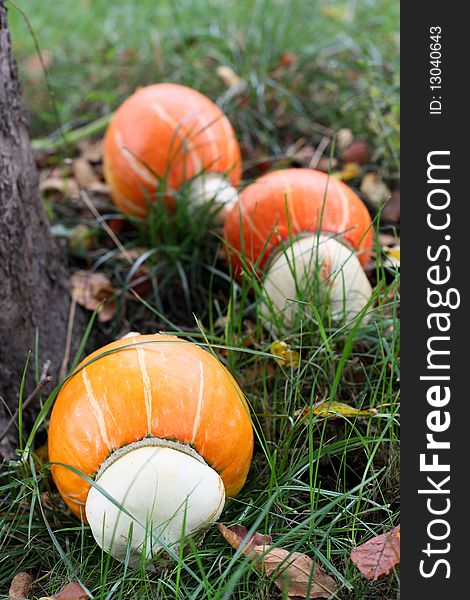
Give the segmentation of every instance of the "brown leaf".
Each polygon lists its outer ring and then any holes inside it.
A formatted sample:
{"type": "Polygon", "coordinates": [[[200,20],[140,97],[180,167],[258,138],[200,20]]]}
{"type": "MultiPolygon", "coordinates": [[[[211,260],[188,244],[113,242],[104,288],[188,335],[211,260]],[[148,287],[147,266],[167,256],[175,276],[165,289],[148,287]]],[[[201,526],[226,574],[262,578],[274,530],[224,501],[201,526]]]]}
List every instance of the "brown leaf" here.
{"type": "Polygon", "coordinates": [[[276,586],[282,591],[286,591],[288,598],[306,598],[308,593],[308,598],[328,598],[336,592],[337,586],[333,579],[307,555],[297,552],[292,553],[282,548],[274,548],[270,547],[271,537],[256,533],[247,539],[247,529],[239,524],[229,527],[219,524],[217,526],[225,539],[236,549],[243,545],[242,553],[255,562],[255,566],[269,577],[274,575],[276,586]]]}
{"type": "Polygon", "coordinates": [[[52,176],[41,181],[39,187],[41,192],[46,194],[55,192],[65,197],[74,198],[79,198],[79,188],[76,181],[73,178],[52,176]]]}
{"type": "Polygon", "coordinates": [[[96,141],[91,141],[87,139],[80,142],[78,145],[81,157],[82,157],[91,163],[98,163],[102,161],[103,155],[103,138],[96,141]]]}
{"type": "Polygon", "coordinates": [[[149,250],[147,247],[140,246],[136,246],[136,247],[128,249],[125,253],[119,250],[115,255],[115,259],[123,259],[127,261],[130,259],[134,261],[138,260],[141,256],[149,250]]]}
{"type": "Polygon", "coordinates": [[[52,597],[44,597],[39,600],[88,600],[89,596],[87,592],[76,582],[72,582],[67,585],[55,595],[52,597]]]}
{"type": "Polygon", "coordinates": [[[21,572],[16,574],[12,581],[10,586],[8,600],[18,600],[28,598],[29,593],[33,580],[30,574],[26,572],[21,572]]]}
{"type": "Polygon", "coordinates": [[[85,271],[77,271],[70,277],[70,286],[72,298],[80,305],[92,311],[99,309],[98,316],[99,321],[104,322],[112,319],[116,312],[116,306],[113,297],[115,291],[111,284],[110,280],[104,274],[85,271]]]}
{"type": "Polygon", "coordinates": [[[316,148],[310,144],[302,137],[293,143],[288,146],[285,152],[286,157],[290,161],[299,163],[304,166],[308,166],[315,154],[316,148]]]}
{"type": "Polygon", "coordinates": [[[371,145],[367,142],[359,140],[354,140],[350,145],[343,150],[341,158],[346,162],[356,163],[362,165],[370,162],[373,153],[373,149],[371,145]]]}
{"type": "Polygon", "coordinates": [[[400,561],[400,527],[399,525],[389,532],[375,537],[360,546],[353,549],[350,556],[353,562],[365,577],[369,580],[377,580],[381,577],[389,573],[400,561]]]}
{"type": "Polygon", "coordinates": [[[387,247],[391,247],[395,245],[399,242],[398,238],[394,235],[386,233],[380,232],[379,231],[378,236],[379,245],[383,248],[387,247]]]}
{"type": "Polygon", "coordinates": [[[64,587],[59,593],[54,596],[54,600],[88,600],[89,596],[77,582],[71,582],[64,587]]]}
{"type": "Polygon", "coordinates": [[[338,165],[338,160],[334,157],[322,157],[318,162],[315,168],[318,170],[325,172],[329,172],[333,169],[336,169],[338,165]]]}
{"type": "Polygon", "coordinates": [[[72,165],[73,172],[76,182],[81,186],[87,188],[92,184],[99,180],[93,168],[86,158],[80,157],[74,159],[72,165]]]}
{"type": "Polygon", "coordinates": [[[283,68],[287,68],[293,65],[298,62],[298,56],[290,52],[284,52],[280,57],[279,61],[278,66],[283,68]]]}
{"type": "Polygon", "coordinates": [[[381,212],[381,221],[388,223],[400,223],[400,188],[393,191],[389,200],[383,208],[381,212]]]}
{"type": "Polygon", "coordinates": [[[104,182],[99,180],[92,182],[88,187],[88,191],[93,192],[96,194],[110,195],[110,189],[108,185],[104,182]]]}
{"type": "Polygon", "coordinates": [[[308,592],[308,598],[328,598],[337,591],[336,582],[318,565],[307,555],[297,552],[291,553],[281,548],[271,548],[262,560],[265,572],[270,577],[274,572],[276,575],[275,583],[281,591],[286,591],[289,598],[306,598],[308,592]]]}
{"type": "Polygon", "coordinates": [[[391,193],[389,188],[383,181],[378,173],[372,172],[365,175],[361,183],[360,190],[368,203],[376,209],[385,204],[389,200],[391,193]]]}
{"type": "Polygon", "coordinates": [[[230,527],[227,527],[219,523],[217,527],[219,531],[229,544],[233,546],[236,550],[240,547],[242,543],[246,544],[246,549],[242,552],[247,556],[252,548],[270,544],[272,540],[271,536],[266,535],[256,532],[249,538],[247,538],[248,531],[247,528],[239,524],[236,524],[230,527]]]}

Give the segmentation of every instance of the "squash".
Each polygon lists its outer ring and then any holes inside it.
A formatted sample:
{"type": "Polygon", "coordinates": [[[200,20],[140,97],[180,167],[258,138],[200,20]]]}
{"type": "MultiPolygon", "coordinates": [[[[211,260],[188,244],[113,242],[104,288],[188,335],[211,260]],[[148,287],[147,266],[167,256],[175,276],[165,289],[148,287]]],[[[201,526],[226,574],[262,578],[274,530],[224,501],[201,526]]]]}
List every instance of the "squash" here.
{"type": "Polygon", "coordinates": [[[173,336],[133,334],[100,349],[86,358],[62,387],[52,411],[49,429],[49,453],[54,480],[62,497],[73,513],[89,524],[97,543],[117,559],[124,560],[128,543],[131,551],[131,564],[149,560],[160,547],[176,548],[182,538],[216,521],[223,508],[226,496],[234,496],[241,490],[247,476],[253,451],[253,431],[247,402],[232,376],[213,355],[196,345],[173,336]]]}
{"type": "Polygon", "coordinates": [[[172,206],[175,192],[188,182],[193,184],[190,191],[192,200],[200,203],[211,199],[223,203],[234,203],[237,198],[236,188],[241,178],[241,159],[239,146],[233,129],[228,119],[214,103],[198,91],[185,86],[167,83],[160,83],[141,88],[134,93],[118,108],[106,132],[104,142],[104,172],[114,203],[126,214],[143,217],[147,214],[149,205],[160,193],[172,206]]]}
{"type": "Polygon", "coordinates": [[[285,325],[291,326],[295,317],[295,305],[290,299],[305,298],[304,291],[312,285],[315,273],[320,273],[322,284],[321,296],[330,302],[332,317],[336,320],[349,320],[361,311],[368,302],[372,292],[369,282],[362,268],[370,258],[373,241],[372,220],[364,203],[346,184],[319,171],[307,169],[286,169],[272,172],[261,177],[242,191],[239,203],[232,208],[225,221],[224,233],[234,274],[240,279],[244,267],[264,276],[264,292],[261,304],[261,313],[266,321],[270,312],[281,317],[285,325]]]}

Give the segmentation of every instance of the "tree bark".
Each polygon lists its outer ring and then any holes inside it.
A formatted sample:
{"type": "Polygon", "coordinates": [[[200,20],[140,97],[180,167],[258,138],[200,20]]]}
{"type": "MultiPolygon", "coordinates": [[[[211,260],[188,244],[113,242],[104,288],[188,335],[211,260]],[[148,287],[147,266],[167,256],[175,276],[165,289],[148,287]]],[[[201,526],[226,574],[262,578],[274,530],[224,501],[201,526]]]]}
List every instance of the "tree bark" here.
{"type": "MultiPolygon", "coordinates": [[[[17,406],[20,384],[28,352],[32,350],[24,397],[34,388],[34,360],[38,363],[40,372],[46,360],[51,361],[50,373],[55,383],[64,357],[70,302],[67,277],[38,192],[38,179],[30,142],[27,117],[22,101],[17,69],[12,53],[4,0],[0,0],[0,433],[4,430],[17,406]],[[38,357],[33,356],[37,331],[39,342],[38,357]]],[[[14,425],[0,441],[0,456],[7,457],[19,438],[14,425]]],[[[80,336],[80,327],[75,326],[76,332],[80,336]]],[[[79,319],[83,325],[83,314],[79,319]]]]}

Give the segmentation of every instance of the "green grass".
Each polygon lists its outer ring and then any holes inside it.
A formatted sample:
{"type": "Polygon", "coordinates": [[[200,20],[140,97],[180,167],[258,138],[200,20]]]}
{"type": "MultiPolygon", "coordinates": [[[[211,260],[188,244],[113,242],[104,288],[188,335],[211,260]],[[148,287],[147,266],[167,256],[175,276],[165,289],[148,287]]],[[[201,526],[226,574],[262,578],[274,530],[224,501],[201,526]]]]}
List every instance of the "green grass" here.
{"type": "MultiPolygon", "coordinates": [[[[68,244],[68,260],[72,266],[107,272],[116,288],[117,314],[111,322],[94,326],[103,339],[112,339],[129,330],[173,332],[212,349],[236,377],[252,407],[256,441],[254,459],[245,488],[223,511],[221,522],[237,523],[272,535],[274,545],[308,554],[336,579],[341,599],[395,598],[399,592],[397,572],[374,584],[366,581],[348,558],[351,548],[399,523],[399,331],[398,318],[399,274],[384,266],[378,252],[371,320],[341,327],[331,321],[327,307],[314,308],[307,297],[300,298],[297,320],[292,329],[270,334],[256,310],[262,289],[253,276],[234,284],[226,265],[222,243],[208,207],[190,208],[186,189],[182,190],[174,215],[157,204],[146,222],[129,219],[118,235],[126,249],[149,248],[141,260],[148,266],[149,293],[142,299],[134,298],[128,285],[140,262],[128,265],[97,221],[70,202],[47,200],[48,213],[57,231],[70,232],[77,225],[85,226],[93,241],[87,251],[68,244]],[[377,408],[376,416],[350,419],[300,418],[299,412],[323,400],[338,400],[359,408],[377,408]],[[269,352],[274,339],[285,340],[301,357],[296,368],[280,367],[269,352]]],[[[391,0],[330,2],[280,1],[271,0],[224,2],[87,1],[39,3],[34,0],[18,0],[36,33],[41,49],[52,56],[49,73],[60,116],[66,127],[90,122],[111,110],[138,85],[167,79],[196,86],[223,105],[244,145],[246,180],[257,174],[257,164],[269,159],[274,166],[284,164],[287,148],[300,137],[316,145],[328,128],[348,127],[375,145],[374,165],[390,176],[397,172],[398,140],[398,101],[397,4],[391,0]],[[216,74],[217,65],[230,65],[247,83],[245,100],[230,95],[216,74]],[[275,72],[284,51],[299,57],[291,68],[275,72]]],[[[34,574],[33,598],[54,594],[70,579],[80,579],[95,598],[250,599],[282,598],[282,594],[212,528],[203,541],[186,550],[183,559],[162,564],[156,574],[127,568],[100,552],[87,528],[70,515],[53,486],[47,462],[27,460],[22,466],[5,465],[0,473],[0,598],[4,598],[14,574],[27,569],[34,574]]],[[[49,135],[59,126],[42,76],[33,82],[25,60],[34,53],[34,45],[22,17],[11,7],[12,32],[35,136],[49,135]]],[[[42,426],[23,430],[17,447],[38,450],[45,441],[48,410],[54,395],[43,399],[42,426]]],[[[110,203],[103,212],[107,221],[118,216],[110,203]]]]}

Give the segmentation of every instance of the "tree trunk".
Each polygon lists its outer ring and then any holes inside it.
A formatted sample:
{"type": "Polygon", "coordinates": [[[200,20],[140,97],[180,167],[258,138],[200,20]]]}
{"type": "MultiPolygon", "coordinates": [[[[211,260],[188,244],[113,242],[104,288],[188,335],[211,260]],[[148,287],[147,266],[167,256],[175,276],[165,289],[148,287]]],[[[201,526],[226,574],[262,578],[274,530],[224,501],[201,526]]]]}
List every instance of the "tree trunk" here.
{"type": "MultiPolygon", "coordinates": [[[[55,383],[64,357],[70,302],[67,276],[61,263],[59,251],[50,232],[49,224],[38,193],[38,180],[31,148],[26,114],[22,102],[16,63],[13,58],[4,0],[0,0],[0,438],[17,407],[20,384],[28,352],[32,350],[24,397],[34,388],[34,361],[37,360],[40,370],[47,360],[51,361],[50,373],[55,383]],[[36,331],[39,339],[39,355],[34,357],[36,331]]],[[[0,456],[9,456],[18,439],[16,427],[12,425],[0,441],[0,456]]],[[[75,324],[75,330],[81,329],[75,324]]]]}

